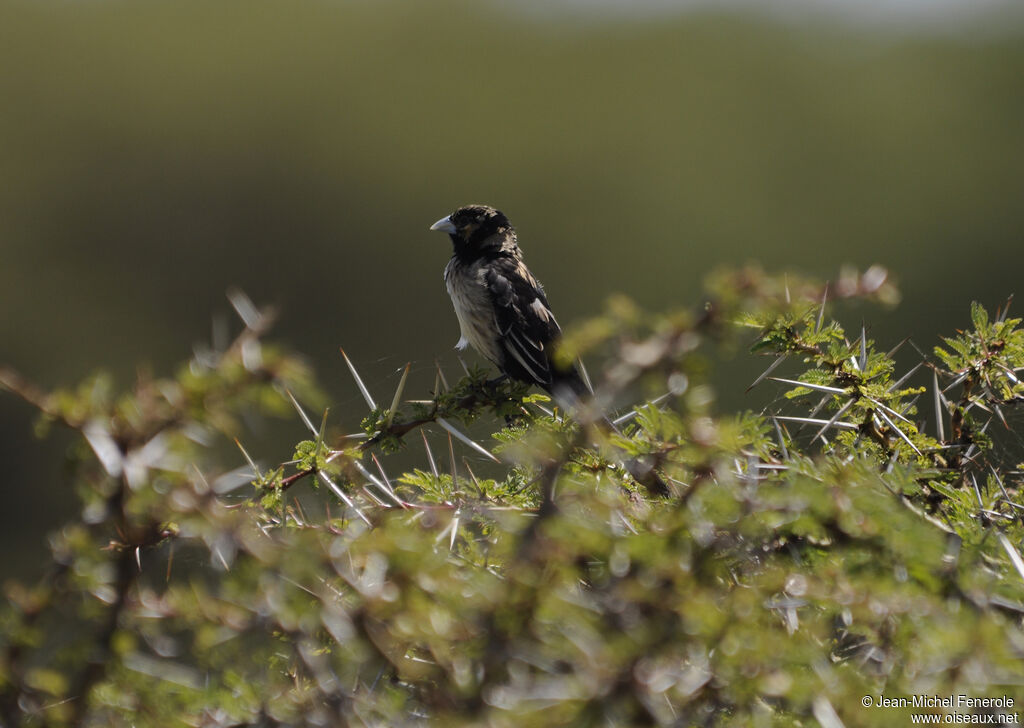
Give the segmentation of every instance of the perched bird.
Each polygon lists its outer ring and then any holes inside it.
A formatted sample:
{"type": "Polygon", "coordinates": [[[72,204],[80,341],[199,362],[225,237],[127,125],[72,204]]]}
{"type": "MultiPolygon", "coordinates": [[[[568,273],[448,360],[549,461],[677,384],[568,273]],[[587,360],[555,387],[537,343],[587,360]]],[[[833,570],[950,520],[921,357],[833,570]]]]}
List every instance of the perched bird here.
{"type": "Polygon", "coordinates": [[[449,233],[453,246],[453,254],[444,271],[444,279],[460,325],[461,337],[456,348],[463,349],[468,345],[497,366],[502,373],[516,380],[540,386],[559,400],[571,403],[590,392],[574,366],[556,364],[552,354],[562,332],[549,305],[543,288],[525,265],[515,230],[502,212],[488,206],[473,205],[462,207],[433,224],[430,229],[449,233]]]}
{"type": "MultiPolygon", "coordinates": [[[[552,354],[562,333],[549,305],[543,288],[525,265],[514,229],[505,215],[490,206],[472,205],[463,207],[433,224],[430,229],[449,233],[453,246],[453,254],[444,271],[444,279],[460,325],[461,337],[456,348],[463,349],[468,345],[497,366],[502,373],[514,379],[543,387],[561,406],[577,411],[582,399],[591,393],[574,366],[557,364],[552,354]]],[[[655,470],[653,461],[643,457],[626,459],[621,465],[636,479],[657,496],[669,493],[668,486],[655,470]]],[[[617,431],[614,424],[600,413],[596,425],[610,432],[617,431]]]]}

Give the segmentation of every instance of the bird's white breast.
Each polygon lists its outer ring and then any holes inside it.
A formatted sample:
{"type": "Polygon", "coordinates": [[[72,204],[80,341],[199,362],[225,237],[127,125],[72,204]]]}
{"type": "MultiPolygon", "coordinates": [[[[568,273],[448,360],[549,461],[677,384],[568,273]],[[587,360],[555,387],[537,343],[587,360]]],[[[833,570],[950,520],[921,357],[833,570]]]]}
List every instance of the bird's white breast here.
{"type": "Polygon", "coordinates": [[[444,279],[460,325],[461,337],[456,347],[462,349],[468,344],[484,357],[496,364],[501,364],[501,351],[498,344],[497,325],[491,300],[484,276],[485,270],[477,263],[464,264],[452,257],[444,271],[444,279]]]}

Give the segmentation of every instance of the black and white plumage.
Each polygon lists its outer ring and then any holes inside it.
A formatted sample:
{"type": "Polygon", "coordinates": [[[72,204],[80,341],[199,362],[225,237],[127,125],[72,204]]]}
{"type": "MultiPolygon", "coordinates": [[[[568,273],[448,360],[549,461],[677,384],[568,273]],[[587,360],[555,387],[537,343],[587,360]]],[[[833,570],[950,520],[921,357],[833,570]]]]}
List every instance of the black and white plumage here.
{"type": "MultiPolygon", "coordinates": [[[[487,206],[474,205],[462,207],[429,228],[448,233],[453,245],[453,254],[444,271],[444,278],[460,324],[461,336],[456,348],[472,347],[511,378],[540,386],[568,409],[575,409],[590,392],[575,367],[557,364],[553,357],[553,347],[557,345],[561,330],[551,310],[543,288],[525,265],[514,228],[502,212],[487,206]]],[[[668,494],[668,486],[653,468],[655,464],[630,457],[621,464],[635,479],[657,495],[668,494]]],[[[611,432],[616,431],[615,425],[602,414],[595,424],[611,432]]]]}
{"type": "Polygon", "coordinates": [[[462,336],[456,347],[462,349],[469,345],[511,378],[540,386],[550,393],[578,398],[589,391],[574,367],[558,365],[553,358],[553,351],[561,332],[542,287],[524,263],[515,230],[502,212],[487,206],[473,205],[462,207],[429,228],[448,233],[453,244],[453,254],[444,271],[444,279],[459,321],[462,336]]]}

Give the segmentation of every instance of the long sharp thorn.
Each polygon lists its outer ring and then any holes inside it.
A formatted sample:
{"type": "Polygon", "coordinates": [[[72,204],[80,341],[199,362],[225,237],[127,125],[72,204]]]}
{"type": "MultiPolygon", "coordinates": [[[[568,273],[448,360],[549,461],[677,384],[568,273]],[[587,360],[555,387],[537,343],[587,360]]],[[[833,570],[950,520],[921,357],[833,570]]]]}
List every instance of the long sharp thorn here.
{"type": "Polygon", "coordinates": [[[999,368],[1012,380],[1014,384],[1018,384],[1021,382],[1013,370],[1001,364],[998,364],[999,368]]]}
{"type": "Polygon", "coordinates": [[[363,382],[356,369],[347,355],[344,349],[339,347],[339,350],[345,361],[365,401],[370,409],[376,409],[377,406],[369,391],[363,382]]]}
{"type": "Polygon", "coordinates": [[[246,484],[251,483],[255,480],[261,484],[265,482],[259,475],[255,479],[246,475],[246,471],[253,468],[243,466],[222,474],[215,479],[211,485],[213,491],[219,495],[228,493],[246,484]]]}
{"type": "Polygon", "coordinates": [[[942,392],[945,393],[959,384],[967,378],[967,374],[966,372],[955,378],[952,382],[943,389],[942,392]]]}
{"type": "Polygon", "coordinates": [[[784,459],[789,459],[788,449],[787,449],[781,426],[780,426],[777,418],[773,416],[772,419],[776,432],[781,451],[783,455],[784,459]]]}
{"type": "Polygon", "coordinates": [[[439,475],[436,463],[424,431],[421,428],[420,432],[432,472],[435,478],[439,478],[439,475]]]}
{"type": "MultiPolygon", "coordinates": [[[[197,492],[202,493],[207,493],[210,489],[210,484],[205,476],[199,468],[193,462],[192,467],[195,473],[197,479],[192,481],[193,485],[197,492]]],[[[237,438],[235,438],[237,444],[237,438]]]]}
{"type": "Polygon", "coordinates": [[[460,364],[466,376],[470,374],[468,367],[465,362],[460,355],[457,354],[456,357],[460,364]]]}
{"type": "Polygon", "coordinates": [[[305,514],[301,504],[298,499],[293,499],[294,506],[301,520],[300,525],[306,525],[309,521],[305,514]]]}
{"type": "Polygon", "coordinates": [[[540,410],[543,414],[549,417],[554,417],[554,410],[544,406],[534,401],[533,406],[540,410]]]}
{"type": "MultiPolygon", "coordinates": [[[[798,422],[809,424],[825,425],[829,423],[829,420],[791,416],[787,416],[777,415],[776,418],[780,420],[798,422]]],[[[854,430],[858,429],[859,425],[852,423],[841,421],[836,421],[830,426],[854,430]]]]}
{"type": "Polygon", "coordinates": [[[258,309],[250,298],[240,289],[232,287],[227,292],[227,298],[247,329],[251,330],[255,330],[260,327],[262,316],[258,309]]]}
{"type": "Polygon", "coordinates": [[[845,728],[845,724],[839,716],[834,707],[828,699],[822,695],[816,697],[812,705],[812,714],[815,719],[822,728],[845,728]]]}
{"type": "Polygon", "coordinates": [[[387,430],[390,426],[399,405],[411,366],[411,362],[406,365],[392,401],[392,403],[384,424],[384,429],[387,430]]]}
{"type": "Polygon", "coordinates": [[[472,470],[470,466],[467,458],[463,457],[463,464],[469,474],[471,479],[478,491],[482,493],[482,489],[480,485],[479,481],[472,470]]]}
{"type": "Polygon", "coordinates": [[[381,463],[375,453],[371,453],[371,458],[376,466],[383,480],[381,481],[374,481],[386,486],[386,488],[390,488],[390,480],[386,474],[381,463]]]}
{"type": "Polygon", "coordinates": [[[612,420],[613,426],[618,427],[623,424],[627,422],[638,415],[638,410],[634,409],[612,420]]]}
{"type": "Polygon", "coordinates": [[[457,471],[454,453],[452,436],[450,430],[449,432],[448,439],[450,462],[453,492],[457,485],[457,471]]]}
{"type": "Polygon", "coordinates": [[[443,538],[448,535],[449,532],[454,524],[454,518],[438,535],[435,539],[435,544],[440,543],[443,538]]]}
{"type": "Polygon", "coordinates": [[[910,339],[910,337],[906,337],[901,341],[892,349],[886,353],[886,358],[892,358],[910,339]]]}
{"type": "Polygon", "coordinates": [[[909,379],[920,367],[924,365],[924,362],[920,362],[911,369],[892,385],[891,385],[887,391],[891,392],[899,387],[909,379]]]}
{"type": "Polygon", "coordinates": [[[377,467],[383,479],[383,490],[389,498],[395,502],[400,507],[404,509],[408,508],[407,504],[397,496],[392,487],[389,479],[376,455],[371,453],[371,456],[377,467]]]}
{"type": "Polygon", "coordinates": [[[312,422],[290,390],[286,389],[286,393],[301,419],[307,428],[314,436],[318,434],[318,430],[312,422]]]}
{"type": "Polygon", "coordinates": [[[781,355],[775,359],[759,377],[752,383],[748,386],[745,392],[748,392],[758,385],[774,371],[787,357],[787,355],[781,355]]]}
{"type": "Polygon", "coordinates": [[[329,410],[329,408],[325,408],[321,425],[316,438],[316,450],[318,454],[323,447],[325,438],[327,421],[329,410]]]}
{"type": "Polygon", "coordinates": [[[828,282],[826,282],[823,293],[821,305],[816,325],[815,331],[820,332],[822,326],[828,294],[828,282]]]}
{"type": "Polygon", "coordinates": [[[616,510],[615,513],[618,517],[622,523],[629,531],[635,535],[639,533],[635,526],[621,513],[621,511],[616,510]]]}
{"type": "Polygon", "coordinates": [[[255,475],[257,479],[262,478],[262,475],[254,460],[252,459],[239,440],[235,438],[235,443],[242,453],[255,475]]]}
{"type": "Polygon", "coordinates": [[[934,402],[938,439],[941,444],[945,442],[943,410],[941,400],[941,394],[937,377],[937,373],[933,369],[934,402]]]}
{"type": "Polygon", "coordinates": [[[105,425],[98,420],[91,420],[82,428],[82,433],[106,472],[113,477],[120,477],[124,471],[125,458],[116,442],[105,425]]]}
{"type": "Polygon", "coordinates": [[[1004,496],[1007,501],[1011,500],[1009,495],[1005,488],[1001,478],[998,472],[990,462],[988,465],[994,476],[998,485],[1004,496]]]}
{"type": "Polygon", "coordinates": [[[854,404],[854,400],[852,398],[838,410],[833,416],[814,436],[811,441],[812,444],[837,422],[842,415],[854,404]]]}
{"type": "Polygon", "coordinates": [[[993,407],[995,412],[1004,425],[1004,427],[1008,430],[1010,429],[1007,421],[1003,413],[1001,408],[997,405],[993,403],[993,407]]]}
{"type": "Polygon", "coordinates": [[[998,530],[997,536],[1001,544],[1008,555],[1013,565],[1023,580],[1024,578],[1024,561],[1018,551],[1004,534],[998,530]]]}
{"type": "Polygon", "coordinates": [[[788,283],[788,274],[784,274],[784,286],[785,300],[787,305],[791,304],[791,296],[790,289],[788,283]]]}
{"type": "Polygon", "coordinates": [[[885,412],[883,409],[875,410],[897,433],[919,456],[923,456],[920,451],[909,438],[895,423],[885,412]]]}
{"type": "Polygon", "coordinates": [[[984,504],[976,478],[972,472],[971,477],[973,486],[979,505],[979,509],[984,510],[984,504]]]}
{"type": "Polygon", "coordinates": [[[1012,293],[1008,298],[1005,305],[1002,309],[997,319],[997,323],[1003,323],[1006,319],[1009,309],[1014,297],[1012,293]]]}
{"type": "Polygon", "coordinates": [[[908,424],[915,424],[902,414],[891,408],[881,402],[869,397],[868,396],[867,400],[873,404],[899,419],[908,424]]]}
{"type": "Polygon", "coordinates": [[[357,459],[353,459],[352,462],[363,477],[364,477],[383,490],[384,488],[382,481],[374,475],[357,459]]]}
{"type": "Polygon", "coordinates": [[[376,505],[380,507],[391,508],[392,506],[388,503],[383,500],[375,494],[373,492],[368,485],[363,485],[362,490],[376,505]]]}
{"type": "Polygon", "coordinates": [[[804,387],[812,390],[836,394],[845,394],[846,390],[839,388],[800,381],[774,377],[770,377],[771,380],[799,387],[804,387]]]}
{"type": "MultiPolygon", "coordinates": [[[[807,417],[813,418],[823,409],[825,405],[833,399],[833,394],[827,394],[823,396],[816,406],[807,414],[807,417]]],[[[803,428],[801,425],[801,431],[803,428]]]]}
{"type": "Polygon", "coordinates": [[[443,387],[443,391],[447,392],[450,388],[448,383],[444,375],[439,361],[435,359],[435,363],[437,372],[437,377],[443,387]]]}
{"type": "MultiPolygon", "coordinates": [[[[611,421],[614,426],[617,426],[637,416],[639,413],[639,409],[634,409],[627,413],[616,418],[611,421]]],[[[652,399],[647,403],[650,405],[659,405],[669,397],[673,393],[669,392],[652,399]]]]}
{"type": "Polygon", "coordinates": [[[589,393],[592,395],[594,394],[594,389],[588,372],[581,358],[577,358],[576,362],[583,381],[589,393]]]}
{"type": "Polygon", "coordinates": [[[443,418],[437,418],[436,422],[440,425],[452,435],[481,454],[495,462],[500,463],[499,459],[483,447],[462,433],[454,427],[443,418]]]}
{"type": "Polygon", "coordinates": [[[356,513],[358,517],[368,525],[373,526],[369,520],[348,496],[334,482],[331,478],[322,471],[316,471],[317,477],[333,491],[339,498],[348,507],[356,513]]]}
{"type": "Polygon", "coordinates": [[[866,335],[866,328],[862,323],[862,331],[860,341],[860,350],[859,369],[861,372],[865,371],[867,362],[866,335]]]}
{"type": "Polygon", "coordinates": [[[969,399],[968,411],[972,407],[977,407],[990,414],[992,414],[992,410],[982,402],[980,398],[973,397],[969,399]]]}
{"type": "Polygon", "coordinates": [[[458,533],[458,528],[461,511],[457,509],[453,517],[449,546],[449,551],[453,550],[455,541],[458,533]]]}

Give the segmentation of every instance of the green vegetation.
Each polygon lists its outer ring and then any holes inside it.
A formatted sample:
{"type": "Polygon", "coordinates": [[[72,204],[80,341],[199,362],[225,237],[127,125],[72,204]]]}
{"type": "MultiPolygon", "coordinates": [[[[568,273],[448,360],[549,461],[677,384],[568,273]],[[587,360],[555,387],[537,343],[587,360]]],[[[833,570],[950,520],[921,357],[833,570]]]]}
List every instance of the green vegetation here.
{"type": "MultiPolygon", "coordinates": [[[[620,291],[650,311],[697,303],[704,272],[749,261],[824,278],[844,264],[882,264],[898,273],[907,303],[870,321],[872,337],[893,344],[910,331],[921,342],[955,329],[973,299],[992,309],[1019,285],[1024,157],[1024,46],[1020,13],[1010,12],[996,33],[959,22],[955,28],[851,26],[803,17],[792,23],[718,7],[652,16],[524,13],[523,3],[448,1],[194,0],[0,1],[0,132],[0,358],[49,390],[101,366],[117,391],[131,386],[139,363],[170,373],[193,341],[208,338],[225,289],[233,284],[282,313],[274,336],[313,363],[332,407],[332,420],[358,429],[344,368],[336,371],[339,344],[357,356],[360,373],[374,392],[394,391],[395,371],[412,359],[408,391],[426,398],[436,356],[452,375],[457,326],[439,276],[449,251],[424,228],[461,203],[492,203],[513,216],[532,271],[543,281],[562,326],[582,321],[620,291]]],[[[0,399],[0,459],[5,467],[0,579],[39,576],[45,535],[73,514],[70,497],[62,497],[60,465],[24,427],[27,407],[0,399]]],[[[742,357],[716,367],[716,399],[724,410],[752,406],[736,381],[756,378],[756,359],[742,357]]],[[[272,430],[244,440],[255,453],[286,430],[272,430]]]]}
{"type": "Polygon", "coordinates": [[[51,571],[35,586],[9,584],[0,629],[0,725],[166,726],[389,725],[423,722],[438,725],[890,725],[905,718],[897,709],[863,708],[862,697],[926,695],[1021,696],[1024,598],[1022,472],[1013,460],[1015,410],[1024,399],[1024,332],[1018,320],[974,306],[970,325],[908,370],[861,332],[852,336],[826,316],[826,301],[844,298],[894,299],[883,270],[847,273],[829,287],[746,269],[715,276],[702,309],[653,315],[620,298],[565,340],[565,352],[606,362],[594,384],[601,403],[652,395],[610,428],[591,410],[566,418],[541,396],[474,370],[449,387],[440,369],[430,398],[408,402],[403,379],[388,408],[378,404],[349,363],[369,406],[361,429],[307,413],[300,403],[323,401],[307,369],[293,356],[262,341],[268,319],[240,294],[231,296],[245,328],[225,350],[197,353],[172,380],[143,377],[123,396],[95,377],[74,390],[44,393],[5,369],[0,384],[39,407],[42,424],[60,423],[81,434],[70,479],[82,504],[81,516],[51,536],[51,571]],[[758,386],[782,385],[785,393],[766,413],[718,413],[707,379],[722,343],[734,340],[755,331],[754,351],[772,358],[758,386]],[[240,479],[215,448],[255,410],[281,415],[295,408],[309,431],[289,462],[263,470],[245,453],[249,473],[240,479]],[[656,496],[629,475],[624,460],[658,473],[671,492],[656,496]],[[399,450],[422,452],[421,466],[389,477],[389,460],[399,450]],[[485,447],[464,434],[468,422],[495,432],[485,447]],[[934,404],[936,421],[925,428],[919,403],[934,404]],[[302,505],[295,494],[320,489],[302,505]]]}

